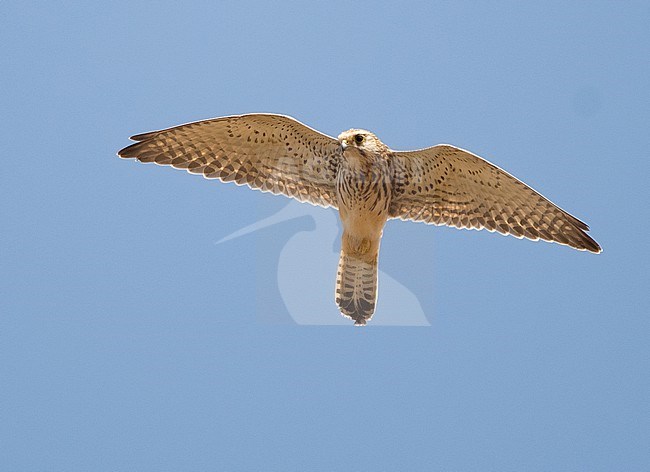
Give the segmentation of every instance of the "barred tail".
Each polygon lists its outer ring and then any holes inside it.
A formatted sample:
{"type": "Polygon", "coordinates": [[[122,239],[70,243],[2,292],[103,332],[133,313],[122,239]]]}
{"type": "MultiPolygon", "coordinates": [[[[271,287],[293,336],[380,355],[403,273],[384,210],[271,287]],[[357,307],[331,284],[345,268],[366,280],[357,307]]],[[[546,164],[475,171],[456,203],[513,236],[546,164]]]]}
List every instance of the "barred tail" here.
{"type": "Polygon", "coordinates": [[[378,253],[376,245],[374,253],[357,256],[348,255],[344,247],[341,252],[337,275],[336,290],[336,301],[342,314],[354,320],[356,325],[365,325],[374,313],[377,294],[377,269],[378,253]]]}

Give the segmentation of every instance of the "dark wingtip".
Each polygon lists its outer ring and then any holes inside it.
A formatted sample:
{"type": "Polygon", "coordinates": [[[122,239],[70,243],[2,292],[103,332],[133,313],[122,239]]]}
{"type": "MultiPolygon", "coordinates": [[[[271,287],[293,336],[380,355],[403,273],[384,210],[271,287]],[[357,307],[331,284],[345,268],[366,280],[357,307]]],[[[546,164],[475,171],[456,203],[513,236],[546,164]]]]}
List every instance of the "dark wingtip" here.
{"type": "Polygon", "coordinates": [[[587,234],[583,232],[582,235],[582,239],[581,243],[583,244],[583,249],[593,253],[598,254],[602,252],[601,246],[592,238],[587,234]]]}
{"type": "Polygon", "coordinates": [[[144,149],[144,144],[160,133],[160,131],[151,131],[153,132],[144,133],[131,136],[130,139],[136,142],[118,151],[117,155],[122,158],[136,158],[140,160],[140,155],[144,149]]]}
{"type": "Polygon", "coordinates": [[[597,242],[590,238],[591,242],[593,242],[593,245],[588,248],[589,251],[593,253],[598,254],[602,253],[603,249],[602,248],[597,242]]]}
{"type": "Polygon", "coordinates": [[[140,142],[151,138],[160,132],[161,131],[153,131],[151,132],[143,133],[131,136],[129,139],[140,142]]]}
{"type": "Polygon", "coordinates": [[[122,149],[117,152],[118,157],[123,158],[137,158],[139,153],[138,150],[139,150],[138,145],[139,147],[140,143],[136,143],[128,146],[122,149]]]}

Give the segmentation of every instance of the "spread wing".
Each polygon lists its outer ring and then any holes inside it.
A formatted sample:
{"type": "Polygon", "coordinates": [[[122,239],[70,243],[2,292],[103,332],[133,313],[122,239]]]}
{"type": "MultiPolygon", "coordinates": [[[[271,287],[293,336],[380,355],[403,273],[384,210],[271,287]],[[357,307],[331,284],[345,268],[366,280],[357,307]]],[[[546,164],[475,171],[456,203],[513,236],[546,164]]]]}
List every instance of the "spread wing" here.
{"type": "Polygon", "coordinates": [[[525,184],[496,166],[469,152],[449,145],[439,145],[418,151],[394,152],[394,194],[389,214],[395,218],[472,229],[483,229],[535,240],[542,239],[597,253],[601,251],[600,246],[585,232],[589,229],[587,225],[554,204],[525,184]]]}
{"type": "Polygon", "coordinates": [[[215,178],[225,182],[232,181],[239,185],[245,184],[252,188],[283,195],[325,207],[337,205],[335,189],[336,172],[341,158],[341,149],[337,140],[314,130],[287,116],[264,114],[251,114],[205,120],[133,136],[131,140],[139,141],[119,151],[118,155],[123,158],[135,158],[140,161],[172,166],[211,179],[215,178]]]}

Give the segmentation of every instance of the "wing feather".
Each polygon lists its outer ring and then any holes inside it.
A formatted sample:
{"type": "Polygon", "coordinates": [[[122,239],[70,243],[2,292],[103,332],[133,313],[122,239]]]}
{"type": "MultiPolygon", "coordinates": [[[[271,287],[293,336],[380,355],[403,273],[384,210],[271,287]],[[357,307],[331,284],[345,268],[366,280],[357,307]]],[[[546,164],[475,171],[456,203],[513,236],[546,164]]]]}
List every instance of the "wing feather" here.
{"type": "Polygon", "coordinates": [[[438,145],[433,147],[416,151],[394,151],[393,165],[394,173],[394,193],[390,211],[391,217],[459,228],[482,229],[534,240],[542,239],[597,253],[602,249],[586,232],[589,228],[586,224],[557,206],[527,185],[491,163],[467,151],[448,145],[438,145]]]}
{"type": "Polygon", "coordinates": [[[118,155],[123,158],[135,158],[142,162],[153,162],[160,165],[167,165],[212,179],[244,185],[266,192],[281,194],[306,202],[326,207],[337,207],[335,186],[336,174],[341,158],[341,149],[337,140],[319,132],[287,116],[267,114],[250,114],[211,119],[186,124],[162,130],[135,135],[130,138],[138,142],[119,151],[118,155]]]}

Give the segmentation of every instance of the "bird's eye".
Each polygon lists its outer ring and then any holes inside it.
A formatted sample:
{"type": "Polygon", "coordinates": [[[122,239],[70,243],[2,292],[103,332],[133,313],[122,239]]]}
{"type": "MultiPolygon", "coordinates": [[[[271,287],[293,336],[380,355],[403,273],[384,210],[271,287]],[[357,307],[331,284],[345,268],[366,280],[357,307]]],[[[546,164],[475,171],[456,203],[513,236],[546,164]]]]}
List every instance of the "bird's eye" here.
{"type": "Polygon", "coordinates": [[[364,140],[364,136],[360,134],[356,134],[354,137],[354,139],[357,144],[361,144],[364,140]]]}

